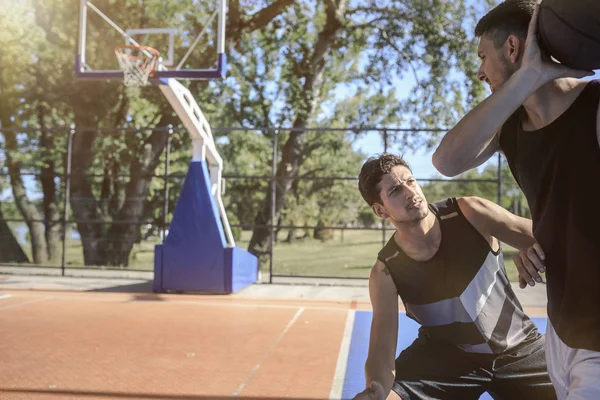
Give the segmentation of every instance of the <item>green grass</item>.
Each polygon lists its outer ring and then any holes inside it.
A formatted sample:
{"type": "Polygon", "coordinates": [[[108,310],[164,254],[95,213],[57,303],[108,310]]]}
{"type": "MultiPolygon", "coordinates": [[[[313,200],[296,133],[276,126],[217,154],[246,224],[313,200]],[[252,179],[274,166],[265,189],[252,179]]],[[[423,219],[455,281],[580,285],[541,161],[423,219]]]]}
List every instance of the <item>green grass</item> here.
{"type": "MultiPolygon", "coordinates": [[[[331,240],[324,242],[310,238],[298,239],[292,244],[283,242],[287,233],[282,231],[274,248],[274,257],[273,274],[280,275],[316,276],[337,277],[341,278],[350,277],[368,278],[370,270],[376,260],[377,255],[383,244],[381,231],[351,230],[340,231],[336,229],[331,240]]],[[[128,270],[153,270],[154,260],[154,242],[145,242],[135,245],[130,255],[128,270]]],[[[66,267],[71,268],[83,268],[83,253],[80,241],[69,241],[66,247],[66,267]]],[[[517,251],[513,248],[503,245],[505,264],[510,281],[518,281],[518,275],[512,257],[517,251]]],[[[251,231],[244,231],[237,245],[246,249],[251,236],[251,231]]],[[[23,248],[31,258],[29,244],[24,244],[23,248]]],[[[262,271],[268,271],[268,262],[262,266],[262,271]]],[[[392,231],[387,230],[386,235],[386,240],[391,237],[392,231]]],[[[52,266],[60,266],[60,262],[52,266]]]]}
{"type": "MultiPolygon", "coordinates": [[[[357,277],[368,278],[370,270],[376,260],[376,256],[383,245],[381,231],[347,230],[342,235],[342,231],[334,231],[334,236],[332,240],[325,242],[312,239],[301,239],[292,244],[284,243],[280,240],[274,247],[274,260],[273,273],[284,275],[305,275],[343,277],[357,277]]],[[[514,282],[518,281],[518,274],[512,258],[517,250],[509,246],[503,245],[504,260],[509,279],[514,282]]],[[[238,244],[246,249],[251,232],[244,232],[238,244]]],[[[386,240],[391,237],[392,231],[387,230],[386,235],[386,240]]]]}
{"type": "MultiPolygon", "coordinates": [[[[370,270],[376,260],[377,254],[382,247],[382,233],[378,231],[371,231],[345,230],[342,238],[342,231],[334,231],[334,238],[325,242],[309,238],[298,240],[292,244],[278,242],[274,247],[274,262],[273,273],[284,275],[304,275],[346,277],[357,277],[368,278],[370,270]]],[[[391,236],[391,231],[387,231],[387,238],[391,236]]]]}

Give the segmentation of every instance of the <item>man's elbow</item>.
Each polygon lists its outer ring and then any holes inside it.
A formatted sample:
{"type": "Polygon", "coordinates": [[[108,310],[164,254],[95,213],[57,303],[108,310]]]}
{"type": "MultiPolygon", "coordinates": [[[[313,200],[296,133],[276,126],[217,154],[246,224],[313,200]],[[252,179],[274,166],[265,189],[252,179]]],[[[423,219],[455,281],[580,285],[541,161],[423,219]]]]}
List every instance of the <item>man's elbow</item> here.
{"type": "Polygon", "coordinates": [[[437,171],[443,175],[447,177],[454,177],[458,175],[463,172],[460,167],[455,161],[451,160],[447,157],[444,157],[438,149],[434,153],[432,158],[432,162],[437,171]]]}
{"type": "Polygon", "coordinates": [[[370,369],[369,367],[369,360],[365,365],[365,372],[366,386],[364,387],[369,387],[373,381],[377,381],[383,388],[386,395],[389,394],[392,389],[394,383],[395,377],[395,367],[387,368],[383,366],[374,367],[372,364],[370,369]]]}

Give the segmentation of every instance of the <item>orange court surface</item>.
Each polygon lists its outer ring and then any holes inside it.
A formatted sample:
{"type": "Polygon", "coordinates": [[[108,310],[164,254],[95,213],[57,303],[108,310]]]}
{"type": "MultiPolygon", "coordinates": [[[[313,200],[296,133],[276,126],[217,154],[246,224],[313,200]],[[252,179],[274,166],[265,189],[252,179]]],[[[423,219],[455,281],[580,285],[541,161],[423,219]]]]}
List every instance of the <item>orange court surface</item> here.
{"type": "MultiPolygon", "coordinates": [[[[11,276],[0,276],[0,400],[49,399],[130,399],[162,399],[181,400],[204,399],[330,399],[350,398],[364,387],[363,366],[367,348],[371,309],[367,299],[276,298],[236,295],[155,294],[149,291],[105,290],[66,290],[62,288],[30,288],[20,285],[11,285],[11,276]]],[[[400,319],[399,351],[413,340],[417,331],[406,319],[400,319]]],[[[543,315],[543,307],[526,309],[531,315],[543,315]]]]}

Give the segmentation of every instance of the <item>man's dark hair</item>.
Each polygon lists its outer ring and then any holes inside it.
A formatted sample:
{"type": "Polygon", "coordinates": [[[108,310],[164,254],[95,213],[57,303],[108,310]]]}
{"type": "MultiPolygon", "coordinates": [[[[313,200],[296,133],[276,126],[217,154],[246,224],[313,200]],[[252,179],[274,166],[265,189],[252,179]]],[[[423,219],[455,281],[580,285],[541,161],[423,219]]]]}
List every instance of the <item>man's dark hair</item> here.
{"type": "Polygon", "coordinates": [[[362,166],[359,176],[359,190],[364,200],[371,206],[375,203],[381,203],[380,189],[379,185],[384,175],[390,173],[393,167],[400,165],[410,169],[409,165],[399,156],[387,153],[383,153],[378,156],[369,158],[362,166]]]}
{"type": "Polygon", "coordinates": [[[526,40],[528,29],[536,4],[536,0],[506,0],[494,8],[481,18],[475,28],[475,36],[480,37],[484,35],[489,39],[493,41],[494,46],[497,48],[501,47],[506,41],[509,35],[513,34],[518,36],[524,40],[526,40]]]}

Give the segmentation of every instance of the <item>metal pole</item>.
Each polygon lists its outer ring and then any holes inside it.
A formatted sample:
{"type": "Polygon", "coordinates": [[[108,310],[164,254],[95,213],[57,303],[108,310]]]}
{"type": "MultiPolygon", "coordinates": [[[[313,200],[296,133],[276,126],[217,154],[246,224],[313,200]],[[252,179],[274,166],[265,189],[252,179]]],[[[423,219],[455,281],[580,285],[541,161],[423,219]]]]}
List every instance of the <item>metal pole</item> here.
{"type": "Polygon", "coordinates": [[[277,135],[278,131],[274,130],[273,139],[272,143],[273,147],[272,165],[271,188],[271,205],[270,232],[269,260],[269,283],[272,283],[273,265],[273,259],[275,239],[275,230],[274,230],[276,214],[276,184],[277,162],[277,135]]]}
{"type": "Polygon", "coordinates": [[[80,59],[80,66],[81,70],[76,72],[82,72],[85,67],[86,61],[86,44],[85,37],[86,39],[87,19],[87,0],[80,0],[80,8],[79,23],[80,29],[78,39],[78,55],[80,59]]]}
{"type": "MultiPolygon", "coordinates": [[[[383,129],[383,137],[384,153],[388,153],[388,133],[387,129],[383,129]]],[[[382,246],[385,246],[386,242],[386,225],[385,220],[382,220],[382,246]]]]}
{"type": "Polygon", "coordinates": [[[502,154],[498,153],[497,177],[497,203],[502,206],[502,164],[501,155],[502,154]]]}
{"type": "Polygon", "coordinates": [[[63,229],[62,236],[62,246],[61,269],[61,275],[65,277],[66,253],[67,229],[67,223],[69,215],[68,211],[70,202],[72,156],[73,137],[76,131],[74,125],[72,125],[69,131],[67,146],[67,160],[64,174],[64,178],[65,191],[63,205],[63,214],[62,225],[63,229]]]}
{"type": "Polygon", "coordinates": [[[173,127],[170,123],[168,126],[168,131],[166,139],[165,169],[164,178],[164,194],[165,198],[164,203],[163,217],[162,238],[162,242],[165,242],[166,235],[165,235],[168,222],[169,204],[169,184],[170,162],[171,140],[173,131],[173,127]]]}

